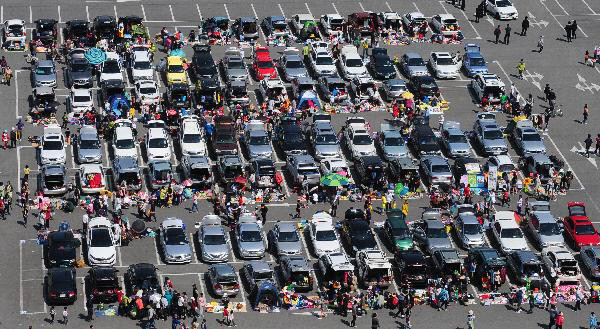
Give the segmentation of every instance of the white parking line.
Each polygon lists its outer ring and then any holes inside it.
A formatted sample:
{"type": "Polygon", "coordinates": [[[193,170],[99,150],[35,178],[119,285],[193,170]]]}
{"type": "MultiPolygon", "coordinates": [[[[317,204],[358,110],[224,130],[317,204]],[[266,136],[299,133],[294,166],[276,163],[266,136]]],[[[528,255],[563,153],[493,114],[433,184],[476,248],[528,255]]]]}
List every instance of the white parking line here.
{"type": "Polygon", "coordinates": [[[283,179],[282,180],[283,189],[285,194],[285,198],[289,197],[290,196],[290,192],[286,182],[285,177],[283,171],[280,171],[283,179]]]}
{"type": "Polygon", "coordinates": [[[337,15],[338,14],[339,16],[339,12],[335,4],[336,3],[332,3],[332,5],[337,15]]]}
{"type": "Polygon", "coordinates": [[[0,22],[4,22],[4,8],[2,4],[0,7],[0,22]]]}
{"type": "Polygon", "coordinates": [[[105,167],[110,167],[110,161],[108,149],[108,143],[106,142],[104,142],[104,151],[105,155],[106,163],[105,167]]]}
{"type": "Polygon", "coordinates": [[[87,298],[85,286],[85,277],[82,277],[81,279],[81,283],[83,288],[81,289],[83,298],[83,308],[84,312],[87,312],[87,308],[86,306],[87,302],[87,298]]]}
{"type": "Polygon", "coordinates": [[[147,18],[144,6],[143,4],[140,4],[143,16],[144,21],[147,21],[147,18]]]}
{"type": "Polygon", "coordinates": [[[171,19],[174,23],[176,21],[174,15],[172,5],[169,5],[170,15],[171,15],[171,19]]]}
{"type": "Polygon", "coordinates": [[[307,3],[305,1],[305,6],[309,14],[314,17],[307,3]]]}
{"type": "Polygon", "coordinates": [[[194,233],[190,232],[190,242],[192,250],[193,264],[199,264],[196,251],[195,248],[195,246],[193,234],[194,233]]]}
{"type": "Polygon", "coordinates": [[[24,308],[23,293],[23,258],[22,253],[23,245],[25,242],[25,240],[20,240],[19,247],[19,272],[20,280],[19,278],[20,302],[20,314],[25,314],[24,308]]]}
{"type": "Polygon", "coordinates": [[[116,5],[113,6],[115,17],[115,18],[119,19],[117,18],[119,17],[117,12],[116,5]]]}
{"type": "Polygon", "coordinates": [[[59,5],[57,5],[58,17],[58,23],[63,23],[61,15],[61,6],[59,5]]]}
{"type": "Polygon", "coordinates": [[[238,280],[239,290],[239,294],[241,297],[243,301],[243,303],[247,305],[247,306],[251,306],[250,305],[247,301],[245,295],[245,291],[243,285],[243,283],[239,274],[239,271],[236,270],[235,272],[238,280]]]}
{"type": "Polygon", "coordinates": [[[205,289],[203,281],[203,275],[205,274],[200,272],[198,273],[197,274],[200,286],[201,293],[206,297],[207,295],[207,293],[205,289]]]}
{"type": "Polygon", "coordinates": [[[153,245],[155,250],[156,264],[162,264],[160,255],[158,250],[157,241],[155,241],[157,240],[153,241],[153,245]]]}
{"type": "Polygon", "coordinates": [[[566,16],[569,16],[570,15],[560,3],[558,0],[555,0],[555,1],[558,5],[563,11],[566,16]]]}
{"type": "Polygon", "coordinates": [[[226,4],[224,2],[224,6],[226,13],[228,19],[231,20],[231,18],[226,4]]]}
{"type": "MultiPolygon", "coordinates": [[[[264,242],[266,243],[268,240],[265,232],[261,230],[262,237],[264,242]]],[[[274,262],[274,259],[272,255],[270,254],[272,253],[267,252],[265,253],[269,256],[270,262],[274,262]]]]}
{"type": "MultiPolygon", "coordinates": [[[[229,248],[228,249],[228,253],[231,260],[231,261],[235,261],[236,260],[234,250],[233,252],[233,247],[231,241],[231,235],[228,231],[226,238],[227,243],[229,248]]],[[[229,263],[231,263],[230,261],[229,263]]]]}
{"type": "Polygon", "coordinates": [[[362,3],[363,2],[358,2],[358,3],[360,7],[363,12],[366,11],[362,3]]]}
{"type": "Polygon", "coordinates": [[[386,6],[390,12],[394,12],[393,11],[391,7],[387,1],[385,2],[386,6]]]}
{"type": "Polygon", "coordinates": [[[32,6],[29,6],[29,22],[30,24],[33,23],[33,19],[32,6]]]}
{"type": "Polygon", "coordinates": [[[90,7],[86,5],[85,7],[86,9],[86,17],[88,22],[90,21],[89,8],[90,7]]]}
{"type": "MultiPolygon", "coordinates": [[[[305,249],[307,257],[308,260],[311,261],[313,260],[304,235],[305,230],[298,230],[298,232],[301,238],[302,243],[305,249]]],[[[297,221],[290,221],[295,223],[297,221]]],[[[285,221],[281,221],[279,222],[283,222],[285,221]]]]}
{"type": "Polygon", "coordinates": [[[281,4],[278,4],[279,9],[283,17],[284,16],[285,18],[285,14],[282,8],[281,4]]]}
{"type": "Polygon", "coordinates": [[[199,9],[199,5],[200,4],[196,3],[196,7],[198,15],[200,19],[201,22],[203,20],[200,8],[199,9]]]}
{"type": "Polygon", "coordinates": [[[581,0],[592,13],[592,15],[598,15],[589,5],[585,0],[581,0]]]}

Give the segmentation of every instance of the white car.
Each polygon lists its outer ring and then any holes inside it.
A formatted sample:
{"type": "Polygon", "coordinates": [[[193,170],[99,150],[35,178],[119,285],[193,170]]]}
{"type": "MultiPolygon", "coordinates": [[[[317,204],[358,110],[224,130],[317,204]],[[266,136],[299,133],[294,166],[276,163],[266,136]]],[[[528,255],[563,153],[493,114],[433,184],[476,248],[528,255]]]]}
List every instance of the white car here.
{"type": "Polygon", "coordinates": [[[485,5],[488,12],[494,17],[499,20],[513,20],[518,19],[518,12],[510,0],[486,0],[485,5]]]}
{"type": "Polygon", "coordinates": [[[69,111],[73,113],[74,115],[78,115],[92,108],[93,106],[93,102],[92,93],[91,89],[87,89],[83,88],[80,89],[72,88],[69,95],[68,102],[68,107],[69,111]]]}
{"type": "Polygon", "coordinates": [[[124,81],[123,75],[122,73],[123,69],[121,59],[119,55],[115,52],[106,52],[107,59],[101,64],[99,69],[100,75],[100,83],[110,80],[115,80],[124,81]]]}
{"type": "Polygon", "coordinates": [[[148,161],[157,160],[169,160],[171,157],[171,150],[169,140],[165,129],[161,128],[150,128],[147,133],[145,137],[145,145],[148,161]]]}
{"type": "Polygon", "coordinates": [[[90,163],[88,164],[81,164],[78,175],[78,179],[80,187],[82,193],[87,194],[97,194],[106,189],[106,182],[105,178],[104,171],[101,164],[90,163]]]}
{"type": "Polygon", "coordinates": [[[356,77],[368,77],[369,75],[367,69],[358,53],[357,49],[352,45],[345,45],[342,49],[340,53],[340,58],[338,62],[342,75],[345,79],[350,80],[356,77]]]}
{"type": "Polygon", "coordinates": [[[516,221],[503,219],[504,220],[497,220],[492,224],[492,228],[493,234],[500,246],[502,252],[507,254],[513,251],[517,251],[530,250],[528,246],[523,233],[516,221]]]}
{"type": "Polygon", "coordinates": [[[305,23],[311,21],[315,21],[314,17],[310,14],[297,14],[293,16],[292,21],[292,25],[294,29],[294,32],[299,33],[303,27],[305,23]]]}
{"type": "Polygon", "coordinates": [[[457,19],[453,15],[449,14],[440,14],[432,17],[431,21],[431,25],[434,32],[444,34],[442,35],[449,36],[458,34],[461,28],[459,27],[457,19]]]}
{"type": "Polygon", "coordinates": [[[140,103],[142,105],[158,105],[160,102],[160,93],[158,88],[156,82],[149,80],[140,80],[135,83],[135,92],[136,98],[140,103]]]}
{"type": "Polygon", "coordinates": [[[435,77],[439,79],[455,79],[459,77],[459,66],[452,56],[447,52],[431,52],[430,57],[429,64],[431,69],[434,73],[435,77]]]}
{"type": "Polygon", "coordinates": [[[119,126],[114,129],[112,144],[113,151],[114,157],[132,157],[136,159],[138,158],[136,143],[133,133],[133,128],[126,126],[119,126]]]}
{"type": "Polygon", "coordinates": [[[153,80],[154,76],[154,71],[150,57],[148,51],[143,51],[139,50],[132,53],[131,58],[131,69],[132,77],[134,81],[145,80],[153,80]]]}
{"type": "Polygon", "coordinates": [[[205,156],[207,153],[207,148],[201,128],[197,118],[193,117],[186,117],[181,121],[179,133],[179,142],[181,150],[182,156],[190,155],[205,156]]]}
{"type": "Polygon", "coordinates": [[[312,50],[309,57],[309,65],[310,69],[317,77],[328,76],[337,76],[337,69],[332,55],[327,48],[317,48],[312,50]]]}
{"type": "Polygon", "coordinates": [[[115,232],[118,230],[106,217],[97,217],[89,220],[86,239],[87,245],[88,263],[92,266],[114,266],[116,259],[116,247],[119,243],[120,232],[115,232]]]}
{"type": "Polygon", "coordinates": [[[505,92],[505,85],[497,75],[493,74],[478,74],[471,82],[471,86],[478,100],[480,100],[486,95],[490,103],[500,102],[500,98],[505,92]]]}
{"type": "Polygon", "coordinates": [[[324,31],[326,36],[333,35],[341,35],[343,31],[344,19],[338,14],[325,14],[327,15],[322,15],[320,19],[320,23],[324,31]]]}
{"type": "Polygon", "coordinates": [[[557,245],[548,247],[542,249],[542,261],[545,268],[549,275],[552,279],[567,280],[579,280],[581,273],[576,260],[571,252],[564,246],[557,245]]]}
{"type": "Polygon", "coordinates": [[[59,125],[55,124],[51,124],[44,127],[42,141],[41,139],[40,162],[42,165],[49,164],[65,164],[66,159],[65,140],[61,129],[59,125]]]}
{"type": "Polygon", "coordinates": [[[374,142],[367,130],[366,126],[364,124],[356,123],[351,123],[346,127],[345,132],[345,141],[346,145],[350,151],[353,159],[363,156],[373,156],[377,155],[377,153],[374,142]]]}
{"type": "Polygon", "coordinates": [[[418,27],[424,22],[426,21],[426,17],[420,12],[412,12],[410,13],[406,13],[406,14],[402,16],[402,20],[403,26],[407,29],[411,28],[418,27]]]}
{"type": "Polygon", "coordinates": [[[318,212],[312,216],[309,227],[309,233],[315,255],[318,257],[325,254],[341,252],[342,248],[337,234],[333,225],[333,219],[327,212],[318,212]]]}
{"type": "Polygon", "coordinates": [[[3,48],[11,49],[24,48],[26,47],[26,32],[25,21],[20,19],[12,19],[4,21],[3,26],[2,40],[1,40],[3,48]]]}

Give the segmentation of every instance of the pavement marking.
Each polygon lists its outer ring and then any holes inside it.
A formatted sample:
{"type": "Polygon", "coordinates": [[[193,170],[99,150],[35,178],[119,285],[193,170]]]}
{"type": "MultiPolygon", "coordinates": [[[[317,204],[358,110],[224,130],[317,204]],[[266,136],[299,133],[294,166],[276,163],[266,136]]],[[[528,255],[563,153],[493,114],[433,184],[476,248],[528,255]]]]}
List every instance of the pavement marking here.
{"type": "Polygon", "coordinates": [[[307,3],[306,2],[304,3],[307,10],[310,15],[314,17],[307,3]]]}
{"type": "Polygon", "coordinates": [[[335,4],[336,3],[331,3],[337,15],[338,14],[339,16],[339,12],[335,4]]]}
{"type": "Polygon", "coordinates": [[[231,20],[231,18],[226,4],[224,2],[223,6],[224,4],[225,11],[228,19],[231,20]]]}
{"type": "Polygon", "coordinates": [[[592,13],[594,15],[598,15],[589,5],[585,0],[581,0],[592,13]]]}
{"type": "MultiPolygon", "coordinates": [[[[416,3],[414,2],[413,1],[413,5],[417,12],[422,13],[423,13],[418,7],[416,3]]],[[[427,31],[431,32],[432,34],[433,32],[429,24],[427,24],[427,31]]],[[[442,4],[442,6],[446,12],[447,13],[448,13],[445,7],[442,4]]]]}
{"type": "Polygon", "coordinates": [[[194,233],[190,232],[190,242],[192,250],[193,264],[199,264],[197,257],[197,252],[196,254],[194,239],[193,234],[194,233]]]}
{"type": "Polygon", "coordinates": [[[4,22],[4,8],[2,4],[0,7],[0,22],[4,22]]]}
{"type": "Polygon", "coordinates": [[[204,273],[197,273],[198,278],[200,286],[201,291],[204,296],[208,295],[207,294],[205,290],[205,289],[202,276],[203,276],[204,273]]]}
{"type": "MultiPolygon", "coordinates": [[[[228,245],[228,253],[233,263],[236,259],[235,254],[233,250],[233,247],[231,241],[231,232],[227,232],[226,241],[228,245]]],[[[232,262],[227,262],[230,263],[232,262]]]]}
{"type": "Polygon", "coordinates": [[[394,12],[393,11],[391,7],[387,1],[385,2],[386,6],[390,12],[394,12]]]}
{"type": "Polygon", "coordinates": [[[283,189],[285,194],[285,198],[289,197],[290,196],[290,192],[287,185],[286,180],[282,169],[281,172],[280,170],[283,180],[282,178],[283,189]]]}
{"type": "Polygon", "coordinates": [[[83,308],[84,312],[87,312],[87,306],[86,308],[87,300],[87,296],[85,286],[85,277],[82,277],[81,280],[83,287],[82,291],[83,299],[83,308]]]}
{"type": "Polygon", "coordinates": [[[285,14],[282,8],[281,4],[278,4],[279,9],[283,17],[284,16],[285,18],[285,14]]]}
{"type": "Polygon", "coordinates": [[[116,5],[113,5],[114,13],[116,18],[118,19],[118,17],[119,17],[117,12],[116,5]]]}
{"type": "Polygon", "coordinates": [[[236,270],[235,272],[238,280],[239,290],[239,294],[241,297],[243,302],[248,306],[250,306],[250,305],[247,301],[245,295],[245,291],[243,285],[243,283],[239,274],[239,271],[236,270]]]}
{"type": "Polygon", "coordinates": [[[57,5],[58,17],[58,23],[63,23],[61,15],[61,6],[59,5],[57,5]]]}
{"type": "Polygon", "coordinates": [[[441,6],[444,10],[446,14],[451,15],[448,11],[444,5],[444,1],[440,0],[441,1],[438,1],[441,6]]]}
{"type": "Polygon", "coordinates": [[[104,145],[104,151],[105,155],[106,163],[105,167],[110,167],[109,164],[110,164],[110,160],[108,148],[108,144],[105,140],[104,145]]]}
{"type": "Polygon", "coordinates": [[[24,312],[23,291],[23,274],[22,270],[23,264],[23,260],[22,253],[23,245],[25,242],[25,240],[20,240],[19,247],[19,264],[20,262],[19,270],[19,274],[20,278],[19,282],[20,296],[20,314],[24,314],[28,312],[24,312]]]}
{"type": "MultiPolygon", "coordinates": [[[[251,2],[251,8],[253,12],[254,16],[257,21],[259,20],[259,16],[258,16],[254,6],[251,2]]],[[[264,29],[260,28],[258,30],[260,34],[263,39],[266,39],[265,34],[264,36],[263,30],[264,29]]]]}
{"type": "Polygon", "coordinates": [[[200,21],[202,21],[203,20],[202,15],[200,10],[199,5],[200,4],[196,3],[196,7],[198,15],[199,15],[200,21]]]}
{"type": "Polygon", "coordinates": [[[31,24],[33,23],[33,19],[32,6],[29,6],[29,23],[31,24]]]}
{"type": "Polygon", "coordinates": [[[362,11],[365,12],[366,11],[362,3],[363,2],[358,2],[359,5],[362,11]]]}
{"type": "Polygon", "coordinates": [[[569,16],[570,15],[560,3],[558,0],[555,0],[555,1],[558,5],[563,11],[566,16],[569,16]]]}
{"type": "Polygon", "coordinates": [[[172,5],[167,6],[169,7],[171,18],[174,23],[176,21],[174,15],[172,5]]]}
{"type": "Polygon", "coordinates": [[[157,264],[161,264],[162,263],[161,260],[158,249],[157,243],[156,239],[153,244],[155,251],[155,253],[157,264]]]}
{"type": "Polygon", "coordinates": [[[122,253],[121,248],[120,246],[116,248],[118,260],[118,266],[121,267],[123,266],[122,261],[122,255],[121,257],[122,253]]]}
{"type": "Polygon", "coordinates": [[[86,17],[88,22],[90,21],[89,8],[90,7],[86,5],[85,7],[86,11],[86,17]]]}
{"type": "MultiPolygon", "coordinates": [[[[471,21],[466,14],[465,11],[461,10],[461,14],[465,17],[465,19],[474,31],[476,33],[477,37],[474,39],[482,39],[481,35],[479,33],[471,21]]],[[[440,3],[442,2],[441,0],[440,3]]]]}
{"type": "Polygon", "coordinates": [[[147,18],[144,6],[143,4],[140,4],[143,16],[144,21],[147,21],[147,18]]]}

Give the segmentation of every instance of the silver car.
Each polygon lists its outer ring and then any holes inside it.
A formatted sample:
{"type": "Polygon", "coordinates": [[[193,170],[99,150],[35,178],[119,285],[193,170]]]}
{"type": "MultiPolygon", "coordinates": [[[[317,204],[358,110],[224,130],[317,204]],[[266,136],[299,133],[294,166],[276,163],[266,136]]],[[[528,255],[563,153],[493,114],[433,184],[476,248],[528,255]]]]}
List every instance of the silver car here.
{"type": "Polygon", "coordinates": [[[229,251],[227,243],[227,234],[224,228],[221,224],[221,218],[216,215],[207,215],[203,217],[198,226],[198,230],[196,234],[196,239],[197,239],[201,254],[201,260],[207,263],[226,262],[229,258],[229,251]]]}
{"type": "Polygon", "coordinates": [[[300,255],[302,252],[302,245],[298,231],[293,223],[280,223],[282,222],[276,224],[268,233],[267,238],[271,252],[278,256],[287,255],[300,255]]]}
{"type": "Polygon", "coordinates": [[[79,163],[102,163],[102,144],[101,144],[97,133],[97,129],[93,126],[90,125],[86,125],[81,127],[79,131],[79,135],[77,139],[77,159],[79,163]]]}
{"type": "Polygon", "coordinates": [[[462,246],[466,249],[477,247],[483,247],[487,245],[484,239],[484,230],[482,226],[479,222],[474,214],[468,213],[463,213],[458,216],[453,223],[455,233],[462,246]]]}
{"type": "Polygon", "coordinates": [[[329,121],[316,121],[313,125],[310,135],[310,142],[313,146],[315,157],[318,161],[328,158],[337,157],[341,155],[341,150],[338,139],[333,127],[329,121]]]}
{"type": "Polygon", "coordinates": [[[309,77],[308,72],[299,54],[299,51],[295,48],[286,48],[283,55],[279,58],[278,65],[282,73],[283,79],[288,82],[296,78],[303,77],[309,77]]]}
{"type": "Polygon", "coordinates": [[[450,168],[446,159],[442,157],[433,155],[434,156],[430,155],[421,157],[420,166],[422,171],[424,175],[423,177],[424,181],[426,181],[428,185],[433,186],[443,184],[452,185],[453,180],[453,176],[450,168]]]}
{"type": "Polygon", "coordinates": [[[246,126],[243,140],[250,159],[263,158],[271,158],[273,152],[271,146],[269,135],[265,128],[265,124],[261,121],[257,120],[251,120],[246,126]]]}
{"type": "Polygon", "coordinates": [[[403,55],[400,60],[400,66],[405,75],[410,79],[416,76],[429,76],[429,72],[426,63],[418,53],[409,52],[403,55]]]}
{"type": "Polygon", "coordinates": [[[508,147],[503,135],[503,132],[497,124],[495,120],[485,119],[479,119],[475,121],[473,129],[474,134],[477,141],[486,155],[493,155],[506,154],[508,151],[508,147]]]}
{"type": "Polygon", "coordinates": [[[545,248],[554,245],[564,245],[565,241],[562,234],[563,230],[556,218],[548,211],[530,211],[530,215],[527,224],[527,229],[530,231],[531,235],[540,248],[545,248]]]}
{"type": "Polygon", "coordinates": [[[397,128],[395,128],[388,124],[381,124],[381,129],[379,133],[376,141],[376,145],[379,149],[384,160],[390,161],[396,158],[405,157],[408,153],[408,149],[406,144],[402,136],[397,128]]]}
{"type": "Polygon", "coordinates": [[[405,81],[400,79],[391,79],[383,82],[382,87],[383,95],[385,100],[388,101],[401,98],[401,96],[404,92],[408,91],[407,86],[405,81]]]}
{"type": "Polygon", "coordinates": [[[585,246],[581,248],[580,253],[582,260],[583,265],[587,270],[592,279],[596,281],[600,280],[600,247],[592,246],[585,246]]]}
{"type": "Polygon", "coordinates": [[[225,294],[230,297],[236,296],[240,291],[240,284],[235,268],[230,264],[214,264],[208,268],[207,279],[210,289],[216,297],[223,297],[225,294]]]}
{"type": "Polygon", "coordinates": [[[261,229],[257,222],[257,217],[249,213],[246,213],[241,215],[235,229],[235,235],[240,257],[244,259],[260,259],[264,257],[265,253],[265,245],[261,229]]]}
{"type": "Polygon", "coordinates": [[[416,240],[421,246],[425,250],[431,253],[432,249],[449,248],[453,248],[452,244],[445,228],[445,224],[438,220],[422,220],[414,223],[414,236],[416,240]]]}
{"type": "Polygon", "coordinates": [[[268,262],[260,260],[254,260],[246,263],[240,271],[241,279],[246,282],[248,289],[249,294],[252,295],[256,294],[259,286],[264,282],[269,282],[275,286],[274,273],[272,267],[268,262]]]}
{"type": "Polygon", "coordinates": [[[302,184],[305,177],[310,185],[318,185],[320,182],[321,176],[317,165],[312,156],[308,155],[291,155],[293,156],[288,156],[287,160],[286,167],[292,178],[294,183],[298,185],[302,184]]]}
{"type": "Polygon", "coordinates": [[[225,51],[224,59],[221,62],[221,68],[223,71],[224,77],[226,82],[237,80],[246,80],[248,77],[248,72],[245,64],[243,58],[243,52],[239,48],[231,47],[225,51]]]}
{"type": "Polygon", "coordinates": [[[161,224],[159,234],[159,240],[164,256],[164,261],[169,264],[173,264],[190,263],[192,259],[192,253],[190,244],[185,229],[185,225],[181,219],[173,218],[167,218],[161,224]]]}
{"type": "Polygon", "coordinates": [[[460,128],[459,122],[449,121],[444,122],[444,123],[440,140],[444,149],[450,157],[455,157],[468,156],[471,151],[471,147],[467,138],[464,133],[460,128]]]}
{"type": "Polygon", "coordinates": [[[54,64],[52,60],[39,60],[32,69],[32,77],[35,87],[47,86],[50,87],[57,87],[57,82],[56,69],[54,64]]]}
{"type": "Polygon", "coordinates": [[[546,149],[542,138],[538,132],[533,126],[529,120],[518,121],[516,127],[512,131],[511,137],[513,140],[516,148],[518,152],[522,154],[537,153],[545,153],[546,149]]]}

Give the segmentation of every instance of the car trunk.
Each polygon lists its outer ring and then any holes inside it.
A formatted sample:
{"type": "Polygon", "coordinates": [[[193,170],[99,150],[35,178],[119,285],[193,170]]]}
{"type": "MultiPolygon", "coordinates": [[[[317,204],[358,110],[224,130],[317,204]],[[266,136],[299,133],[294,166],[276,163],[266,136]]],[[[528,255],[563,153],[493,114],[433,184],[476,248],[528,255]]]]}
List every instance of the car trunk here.
{"type": "Polygon", "coordinates": [[[64,176],[62,175],[47,175],[44,180],[45,184],[45,188],[49,190],[58,190],[64,188],[64,176]]]}

